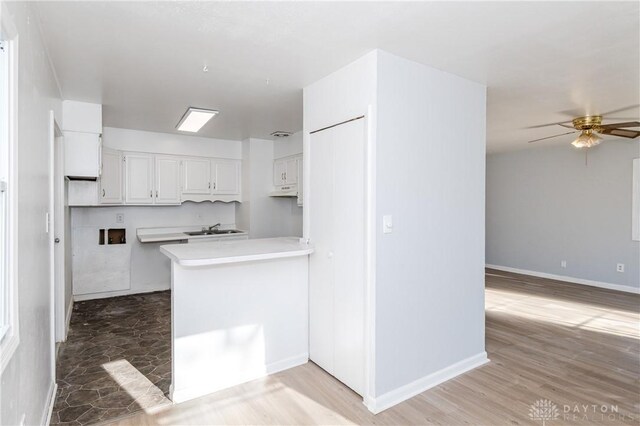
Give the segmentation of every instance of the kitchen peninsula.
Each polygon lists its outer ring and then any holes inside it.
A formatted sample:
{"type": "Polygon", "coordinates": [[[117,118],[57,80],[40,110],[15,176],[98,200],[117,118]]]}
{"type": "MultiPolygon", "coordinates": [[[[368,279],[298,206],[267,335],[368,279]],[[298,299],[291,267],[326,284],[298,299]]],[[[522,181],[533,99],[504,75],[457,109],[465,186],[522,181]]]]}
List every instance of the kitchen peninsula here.
{"type": "Polygon", "coordinates": [[[308,256],[314,248],[297,238],[268,238],[247,240],[206,242],[195,244],[174,244],[161,246],[160,251],[171,259],[172,317],[172,373],[171,400],[181,402],[305,363],[308,359],[308,256]]]}

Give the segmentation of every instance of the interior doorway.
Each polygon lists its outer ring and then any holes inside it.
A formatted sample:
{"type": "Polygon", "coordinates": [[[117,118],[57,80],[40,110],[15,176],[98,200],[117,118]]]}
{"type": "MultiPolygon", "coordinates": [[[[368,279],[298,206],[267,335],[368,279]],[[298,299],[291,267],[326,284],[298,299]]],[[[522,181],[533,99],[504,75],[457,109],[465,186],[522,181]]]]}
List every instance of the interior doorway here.
{"type": "Polygon", "coordinates": [[[53,327],[54,344],[66,340],[68,318],[71,305],[70,272],[65,264],[70,261],[70,241],[68,237],[70,225],[69,220],[69,214],[66,199],[66,184],[64,174],[64,138],[56,119],[53,111],[50,111],[50,203],[49,213],[50,265],[51,275],[53,327]]]}

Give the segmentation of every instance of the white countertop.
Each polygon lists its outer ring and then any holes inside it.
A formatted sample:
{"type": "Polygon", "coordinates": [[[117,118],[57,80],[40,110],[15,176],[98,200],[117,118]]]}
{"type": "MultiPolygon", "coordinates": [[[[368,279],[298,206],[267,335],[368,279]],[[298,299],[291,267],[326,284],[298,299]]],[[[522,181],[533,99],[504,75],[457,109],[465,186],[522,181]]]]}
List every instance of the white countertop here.
{"type": "MultiPolygon", "coordinates": [[[[244,231],[240,233],[228,234],[200,235],[193,236],[185,234],[188,232],[199,231],[208,225],[195,225],[193,226],[174,227],[152,228],[137,228],[136,233],[137,239],[142,243],[167,242],[200,239],[206,239],[217,238],[222,239],[230,237],[246,236],[248,234],[244,231]]],[[[222,229],[226,229],[235,228],[232,225],[223,225],[222,229]]]]}
{"type": "Polygon", "coordinates": [[[195,244],[180,244],[164,245],[160,247],[160,251],[181,266],[205,266],[259,260],[263,260],[306,255],[313,253],[313,246],[302,242],[296,237],[281,237],[275,238],[240,240],[206,242],[195,244]]]}

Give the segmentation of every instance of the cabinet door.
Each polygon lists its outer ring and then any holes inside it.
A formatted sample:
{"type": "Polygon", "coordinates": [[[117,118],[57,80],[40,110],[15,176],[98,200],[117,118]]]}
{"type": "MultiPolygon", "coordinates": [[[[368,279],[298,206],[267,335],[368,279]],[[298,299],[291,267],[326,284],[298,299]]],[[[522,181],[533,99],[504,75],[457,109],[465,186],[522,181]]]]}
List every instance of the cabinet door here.
{"type": "Polygon", "coordinates": [[[285,179],[286,169],[286,161],[282,160],[275,160],[273,168],[273,177],[274,183],[273,181],[274,186],[281,186],[286,183],[285,179]]]}
{"type": "Polygon", "coordinates": [[[120,151],[113,150],[106,148],[102,148],[102,173],[100,178],[99,199],[101,204],[119,204],[123,202],[122,191],[122,156],[120,151]]]}
{"type": "Polygon", "coordinates": [[[155,204],[180,204],[180,161],[178,158],[169,156],[155,156],[155,204]]]}
{"type": "Polygon", "coordinates": [[[186,194],[211,194],[211,163],[209,159],[183,159],[182,176],[183,174],[183,187],[182,192],[186,194]]]}
{"type": "Polygon", "coordinates": [[[148,154],[125,154],[125,202],[129,204],[153,204],[153,156],[148,154]]]}
{"type": "Polygon", "coordinates": [[[212,160],[213,166],[213,175],[212,179],[213,183],[212,194],[240,194],[240,161],[234,160],[212,160]]]}
{"type": "Polygon", "coordinates": [[[101,139],[99,134],[78,132],[64,131],[64,153],[65,159],[64,170],[65,176],[87,178],[98,178],[100,174],[101,139]]]}
{"type": "Polygon", "coordinates": [[[285,184],[288,185],[296,184],[298,180],[298,163],[297,158],[293,157],[294,158],[289,158],[285,160],[285,184]]]}

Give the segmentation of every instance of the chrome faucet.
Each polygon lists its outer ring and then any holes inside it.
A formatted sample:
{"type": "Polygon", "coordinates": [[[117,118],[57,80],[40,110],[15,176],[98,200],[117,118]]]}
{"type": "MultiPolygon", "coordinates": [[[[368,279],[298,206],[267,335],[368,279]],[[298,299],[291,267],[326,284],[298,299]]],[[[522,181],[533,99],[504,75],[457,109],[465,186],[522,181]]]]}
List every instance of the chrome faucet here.
{"type": "Polygon", "coordinates": [[[221,223],[218,223],[214,225],[208,227],[208,231],[213,231],[211,230],[216,229],[220,227],[221,225],[221,223]]]}

